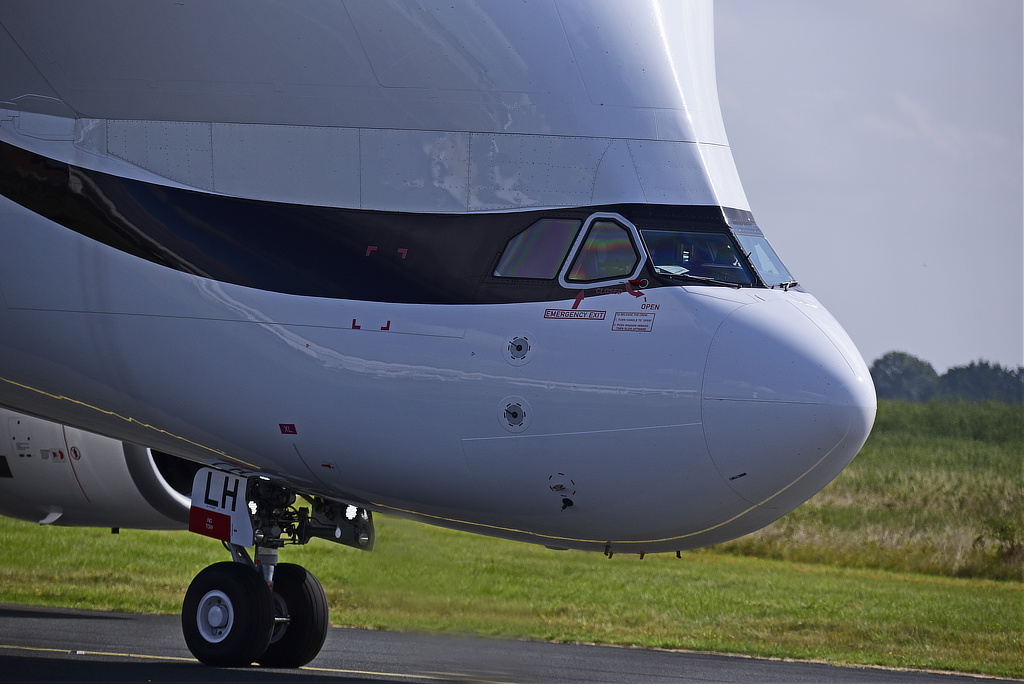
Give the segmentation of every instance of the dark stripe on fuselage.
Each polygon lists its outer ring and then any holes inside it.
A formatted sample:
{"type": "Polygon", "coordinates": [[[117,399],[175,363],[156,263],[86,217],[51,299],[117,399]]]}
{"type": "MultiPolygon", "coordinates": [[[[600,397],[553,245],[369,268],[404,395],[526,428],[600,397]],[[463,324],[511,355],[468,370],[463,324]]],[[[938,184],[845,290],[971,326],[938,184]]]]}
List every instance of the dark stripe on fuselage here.
{"type": "MultiPolygon", "coordinates": [[[[509,239],[543,217],[585,218],[596,211],[615,212],[638,224],[665,224],[697,230],[728,231],[720,206],[611,205],[537,211],[455,214],[408,213],[331,208],[229,197],[158,185],[73,166],[0,142],[0,193],[31,210],[74,231],[125,252],[163,266],[223,282],[287,294],[371,301],[435,304],[465,304],[555,301],[574,298],[579,290],[564,290],[556,281],[494,278],[494,267],[509,239]]],[[[651,287],[661,285],[654,273],[646,274],[651,287]]]]}

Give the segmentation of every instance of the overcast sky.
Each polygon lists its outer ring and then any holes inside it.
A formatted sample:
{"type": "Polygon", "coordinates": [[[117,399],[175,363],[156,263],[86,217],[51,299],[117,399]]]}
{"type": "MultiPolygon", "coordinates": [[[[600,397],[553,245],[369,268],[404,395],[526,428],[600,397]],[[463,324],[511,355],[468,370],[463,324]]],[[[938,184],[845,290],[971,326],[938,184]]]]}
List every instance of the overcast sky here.
{"type": "Polygon", "coordinates": [[[1024,77],[1024,4],[1019,0],[715,0],[719,92],[729,140],[753,214],[795,277],[839,319],[870,363],[889,350],[905,351],[931,363],[939,372],[980,359],[1013,367],[1024,364],[1024,77]]]}

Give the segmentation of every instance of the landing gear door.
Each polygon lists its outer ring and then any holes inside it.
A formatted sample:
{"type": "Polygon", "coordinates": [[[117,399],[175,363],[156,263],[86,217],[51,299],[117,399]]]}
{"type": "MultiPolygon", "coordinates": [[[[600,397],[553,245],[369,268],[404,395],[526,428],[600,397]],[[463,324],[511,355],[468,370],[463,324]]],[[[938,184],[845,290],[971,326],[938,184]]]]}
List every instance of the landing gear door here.
{"type": "Polygon", "coordinates": [[[253,532],[246,494],[248,482],[244,478],[208,468],[203,468],[196,474],[193,483],[189,521],[189,531],[243,547],[253,547],[253,532]]]}

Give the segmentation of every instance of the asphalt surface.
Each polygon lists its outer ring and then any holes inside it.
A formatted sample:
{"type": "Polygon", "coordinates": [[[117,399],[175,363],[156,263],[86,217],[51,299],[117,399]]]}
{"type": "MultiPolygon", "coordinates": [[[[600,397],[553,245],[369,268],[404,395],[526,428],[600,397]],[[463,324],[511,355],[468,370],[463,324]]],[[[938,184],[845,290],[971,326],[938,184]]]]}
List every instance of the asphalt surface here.
{"type": "Polygon", "coordinates": [[[843,684],[890,682],[898,684],[958,684],[993,680],[937,673],[838,667],[823,664],[747,658],[700,653],[468,638],[432,636],[331,628],[321,654],[303,669],[275,670],[262,668],[214,669],[195,662],[185,645],[177,616],[125,614],[0,605],[0,682],[188,682],[192,683],[255,682],[458,682],[463,683],[574,682],[627,684],[637,682],[789,683],[796,684],[825,682],[843,684]]]}

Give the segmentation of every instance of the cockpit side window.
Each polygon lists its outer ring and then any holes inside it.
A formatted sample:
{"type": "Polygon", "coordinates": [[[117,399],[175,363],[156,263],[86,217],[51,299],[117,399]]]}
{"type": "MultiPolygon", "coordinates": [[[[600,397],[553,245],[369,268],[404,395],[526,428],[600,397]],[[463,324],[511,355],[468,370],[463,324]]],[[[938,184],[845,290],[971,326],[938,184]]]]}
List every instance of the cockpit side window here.
{"type": "Polygon", "coordinates": [[[795,284],[793,277],[784,265],[774,250],[765,238],[761,236],[738,234],[738,238],[743,249],[747,252],[748,256],[764,282],[770,287],[781,285],[789,286],[795,284]]]}
{"type": "Polygon", "coordinates": [[[628,230],[614,221],[604,220],[596,220],[591,225],[586,238],[575,259],[565,279],[574,282],[589,282],[608,279],[629,277],[637,266],[639,258],[628,230]]]}
{"type": "Polygon", "coordinates": [[[688,276],[738,285],[750,285],[754,283],[754,278],[729,236],[722,233],[652,229],[641,229],[641,234],[645,243],[655,272],[671,276],[688,276]]]}
{"type": "Polygon", "coordinates": [[[582,223],[576,219],[544,218],[539,220],[509,241],[494,271],[494,276],[515,278],[552,279],[557,275],[582,223]]]}

